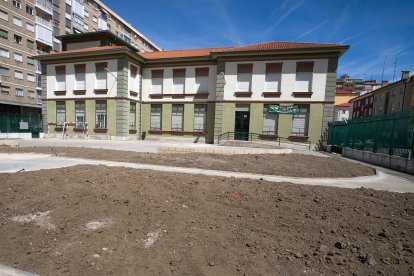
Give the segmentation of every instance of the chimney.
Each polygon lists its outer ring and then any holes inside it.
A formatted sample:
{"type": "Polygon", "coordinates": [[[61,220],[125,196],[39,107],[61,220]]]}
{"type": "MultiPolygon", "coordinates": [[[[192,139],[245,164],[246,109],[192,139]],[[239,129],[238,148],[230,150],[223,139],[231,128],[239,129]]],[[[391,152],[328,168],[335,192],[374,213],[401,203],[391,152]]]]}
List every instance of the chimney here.
{"type": "Polygon", "coordinates": [[[384,87],[388,85],[388,81],[384,80],[383,80],[381,84],[381,87],[384,87]]]}
{"type": "Polygon", "coordinates": [[[402,74],[401,79],[404,79],[409,78],[409,72],[411,71],[402,71],[402,74]]]}

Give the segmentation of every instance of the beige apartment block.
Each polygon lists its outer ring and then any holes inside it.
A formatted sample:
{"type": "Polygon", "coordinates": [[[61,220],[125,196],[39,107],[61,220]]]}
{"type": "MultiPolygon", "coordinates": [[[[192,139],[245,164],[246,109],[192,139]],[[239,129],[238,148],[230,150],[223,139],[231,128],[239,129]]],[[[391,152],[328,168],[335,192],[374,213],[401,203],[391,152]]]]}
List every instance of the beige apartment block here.
{"type": "Polygon", "coordinates": [[[58,36],[77,33],[109,30],[119,38],[140,51],[157,51],[161,49],[103,3],[97,0],[0,0],[0,113],[41,114],[41,99],[42,95],[41,80],[41,67],[39,62],[32,58],[34,56],[63,50],[58,36]]]}

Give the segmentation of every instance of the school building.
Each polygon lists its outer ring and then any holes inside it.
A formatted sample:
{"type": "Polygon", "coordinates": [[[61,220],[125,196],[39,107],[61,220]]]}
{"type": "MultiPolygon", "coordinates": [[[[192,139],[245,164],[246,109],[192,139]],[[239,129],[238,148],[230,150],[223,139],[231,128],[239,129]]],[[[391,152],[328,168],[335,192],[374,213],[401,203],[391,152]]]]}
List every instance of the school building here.
{"type": "Polygon", "coordinates": [[[44,128],[47,136],[67,135],[71,137],[89,137],[107,139],[148,139],[197,138],[208,143],[215,143],[219,135],[232,132],[236,139],[245,140],[248,133],[257,133],[263,139],[282,137],[296,140],[300,139],[316,143],[329,122],[333,120],[338,59],[349,49],[349,45],[324,43],[268,42],[244,46],[151,52],[140,51],[109,32],[97,32],[60,36],[63,51],[37,56],[42,65],[42,72],[47,73],[42,77],[43,101],[44,128]]]}

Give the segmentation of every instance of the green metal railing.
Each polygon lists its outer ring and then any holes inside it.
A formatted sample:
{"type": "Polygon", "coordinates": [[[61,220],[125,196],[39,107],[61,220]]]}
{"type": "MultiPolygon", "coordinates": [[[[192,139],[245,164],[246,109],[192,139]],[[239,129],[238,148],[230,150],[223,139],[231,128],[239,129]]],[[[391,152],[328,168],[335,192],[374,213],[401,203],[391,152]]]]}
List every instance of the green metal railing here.
{"type": "Polygon", "coordinates": [[[39,114],[30,114],[24,115],[13,113],[0,113],[0,133],[32,133],[33,137],[37,137],[42,130],[42,116],[39,114]]]}
{"type": "Polygon", "coordinates": [[[328,144],[340,148],[346,147],[360,150],[399,156],[409,158],[413,158],[412,154],[414,149],[414,110],[398,112],[343,121],[333,122],[329,124],[328,144]]]}
{"type": "Polygon", "coordinates": [[[311,147],[311,142],[303,140],[303,139],[292,137],[287,138],[283,137],[275,136],[271,138],[267,135],[260,134],[256,133],[244,132],[227,132],[220,135],[219,134],[217,138],[218,140],[218,144],[220,144],[224,141],[232,141],[237,140],[244,141],[248,141],[252,142],[257,141],[267,141],[274,142],[281,146],[281,143],[296,144],[298,144],[305,145],[310,151],[311,147]]]}

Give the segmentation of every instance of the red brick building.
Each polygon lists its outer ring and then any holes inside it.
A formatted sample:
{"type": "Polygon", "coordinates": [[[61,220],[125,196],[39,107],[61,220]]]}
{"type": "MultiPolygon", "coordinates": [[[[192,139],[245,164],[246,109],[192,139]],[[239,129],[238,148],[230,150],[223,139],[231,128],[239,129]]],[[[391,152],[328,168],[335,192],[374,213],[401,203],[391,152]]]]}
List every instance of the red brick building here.
{"type": "Polygon", "coordinates": [[[373,102],[374,98],[373,96],[373,92],[370,92],[349,100],[349,102],[351,106],[350,117],[353,119],[357,118],[370,116],[372,115],[373,107],[373,102]]]}

